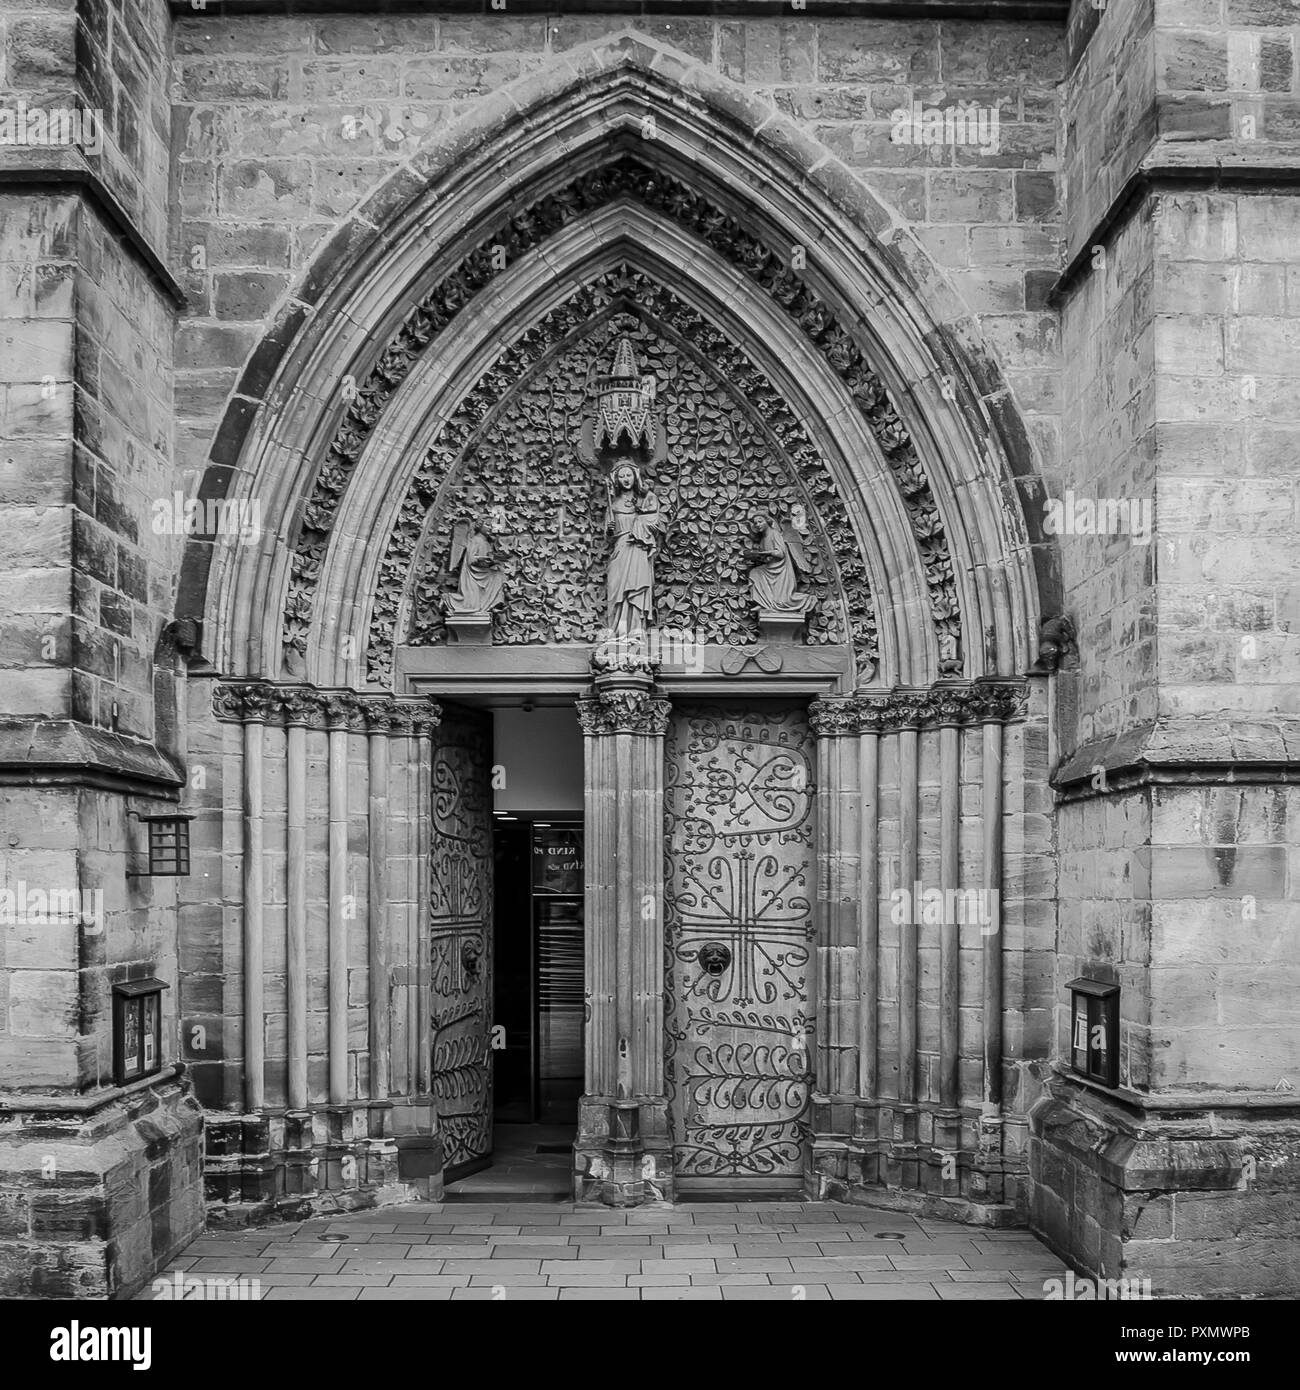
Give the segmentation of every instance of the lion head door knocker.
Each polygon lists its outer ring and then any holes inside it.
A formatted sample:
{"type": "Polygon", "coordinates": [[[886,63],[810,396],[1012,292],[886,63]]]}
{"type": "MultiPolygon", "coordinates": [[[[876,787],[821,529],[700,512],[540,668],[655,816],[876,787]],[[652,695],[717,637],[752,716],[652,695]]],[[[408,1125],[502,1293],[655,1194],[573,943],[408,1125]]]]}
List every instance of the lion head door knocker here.
{"type": "Polygon", "coordinates": [[[707,942],[699,949],[698,962],[707,975],[716,978],[722,976],[731,964],[732,956],[730,949],[724,944],[716,942],[707,942]]]}
{"type": "Polygon", "coordinates": [[[472,984],[477,982],[481,970],[483,949],[482,943],[476,938],[468,938],[462,942],[460,957],[467,984],[472,984]]]}

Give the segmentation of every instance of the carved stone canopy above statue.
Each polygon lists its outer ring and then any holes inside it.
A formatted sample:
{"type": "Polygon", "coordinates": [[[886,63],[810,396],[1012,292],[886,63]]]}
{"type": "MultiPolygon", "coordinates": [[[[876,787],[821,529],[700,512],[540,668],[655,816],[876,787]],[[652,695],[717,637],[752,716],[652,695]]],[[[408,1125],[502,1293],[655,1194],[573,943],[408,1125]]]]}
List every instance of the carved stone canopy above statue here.
{"type": "Polygon", "coordinates": [[[645,463],[661,462],[666,455],[667,437],[663,422],[656,414],[657,400],[656,377],[638,372],[636,354],[630,337],[622,336],[618,340],[611,369],[608,373],[592,373],[590,385],[595,407],[583,424],[579,447],[580,455],[589,460],[602,460],[608,464],[617,458],[630,457],[645,463]]]}

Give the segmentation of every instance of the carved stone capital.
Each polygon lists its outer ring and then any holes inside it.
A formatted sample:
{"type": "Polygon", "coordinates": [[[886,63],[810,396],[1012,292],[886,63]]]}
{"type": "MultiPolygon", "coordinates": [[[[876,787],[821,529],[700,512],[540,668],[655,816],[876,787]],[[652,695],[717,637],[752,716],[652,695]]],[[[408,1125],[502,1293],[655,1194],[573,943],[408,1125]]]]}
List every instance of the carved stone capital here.
{"type": "Polygon", "coordinates": [[[321,706],[325,724],[331,732],[354,729],[360,727],[364,728],[364,713],[359,707],[356,697],[350,692],[321,692],[321,706]]]}
{"type": "Polygon", "coordinates": [[[276,687],[262,682],[247,683],[218,685],[214,692],[214,711],[219,719],[236,721],[244,723],[270,723],[278,714],[278,693],[276,687]]]}
{"type": "Polygon", "coordinates": [[[817,699],[809,710],[810,725],[819,736],[828,737],[971,725],[992,722],[1009,722],[1023,715],[1029,693],[1024,681],[979,681],[971,683],[817,699]]]}
{"type": "Polygon", "coordinates": [[[857,702],[854,697],[829,697],[814,700],[809,707],[809,723],[814,733],[821,737],[847,736],[859,733],[857,702]]]}
{"type": "Polygon", "coordinates": [[[276,690],[276,701],[288,727],[324,728],[324,714],[320,692],[313,689],[297,687],[276,690]]]}
{"type": "Polygon", "coordinates": [[[642,691],[610,691],[577,700],[578,718],[584,734],[592,736],[625,733],[662,737],[666,733],[671,707],[669,700],[655,698],[642,691]]]}
{"type": "Polygon", "coordinates": [[[440,710],[431,702],[413,701],[384,696],[365,698],[361,706],[367,732],[395,737],[409,737],[417,733],[425,733],[439,722],[440,710]]]}
{"type": "Polygon", "coordinates": [[[882,727],[891,731],[918,730],[934,723],[936,704],[933,691],[908,689],[892,692],[883,714],[882,727]]]}
{"type": "Polygon", "coordinates": [[[220,684],[215,687],[213,695],[213,711],[218,719],[224,721],[239,721],[242,716],[242,700],[241,687],[220,684]]]}
{"type": "Polygon", "coordinates": [[[995,722],[1006,723],[1023,716],[1028,703],[1028,685],[1021,681],[997,682],[980,682],[976,681],[971,692],[972,720],[980,723],[995,722]]]}
{"type": "Polygon", "coordinates": [[[430,698],[409,702],[406,706],[411,712],[411,735],[417,737],[427,737],[441,722],[442,708],[438,702],[430,698]]]}

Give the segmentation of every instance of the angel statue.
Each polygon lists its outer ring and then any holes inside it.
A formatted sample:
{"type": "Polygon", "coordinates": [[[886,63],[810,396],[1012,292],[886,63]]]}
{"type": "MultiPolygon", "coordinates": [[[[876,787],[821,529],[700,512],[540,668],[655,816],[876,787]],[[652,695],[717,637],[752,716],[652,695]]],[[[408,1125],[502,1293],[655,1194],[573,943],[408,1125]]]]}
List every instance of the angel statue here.
{"type": "Polygon", "coordinates": [[[448,615],[486,614],[496,608],[501,601],[506,575],[496,562],[493,542],[469,520],[456,522],[453,531],[448,570],[458,583],[455,591],[445,593],[442,598],[443,612],[448,615]]]}
{"type": "Polygon", "coordinates": [[[751,592],[761,614],[804,617],[815,604],[814,596],[796,591],[799,580],[810,576],[811,568],[799,533],[788,520],[778,526],[767,514],[755,514],[749,522],[750,544],[744,555],[751,564],[749,575],[751,592]]]}
{"type": "Polygon", "coordinates": [[[606,628],[611,636],[620,637],[647,632],[653,621],[654,558],[666,524],[656,494],[645,485],[640,467],[626,457],[615,461],[607,478],[606,532],[613,535],[614,542],[608,566],[606,628]]]}

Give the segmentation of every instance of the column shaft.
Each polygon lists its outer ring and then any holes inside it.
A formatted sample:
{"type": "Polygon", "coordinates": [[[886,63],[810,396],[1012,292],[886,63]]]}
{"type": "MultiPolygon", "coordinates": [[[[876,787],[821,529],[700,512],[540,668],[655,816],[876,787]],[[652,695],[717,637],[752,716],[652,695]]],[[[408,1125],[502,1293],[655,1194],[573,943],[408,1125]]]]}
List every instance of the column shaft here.
{"type": "Polygon", "coordinates": [[[915,1102],[917,1098],[918,921],[921,909],[917,887],[919,876],[919,804],[918,731],[914,728],[902,728],[898,735],[900,794],[900,878],[911,910],[905,913],[899,928],[898,989],[899,1039],[899,1101],[915,1102]]]}
{"type": "Polygon", "coordinates": [[[875,1100],[879,1092],[879,822],[879,734],[873,731],[860,734],[858,746],[859,784],[861,789],[859,915],[859,1094],[875,1100]]]}
{"type": "Polygon", "coordinates": [[[307,1055],[307,938],[306,729],[302,724],[290,724],[287,730],[287,867],[286,988],[288,1067],[288,1104],[291,1109],[302,1110],[308,1106],[307,1055]]]}
{"type": "Polygon", "coordinates": [[[243,755],[244,853],[242,881],[243,909],[244,1102],[246,1111],[251,1113],[261,1109],[265,1098],[265,1036],[263,923],[264,879],[263,802],[263,761],[264,727],[259,721],[244,723],[243,755]]]}
{"type": "Polygon", "coordinates": [[[347,893],[348,735],[346,727],[330,728],[328,739],[329,774],[328,780],[328,1083],[330,1104],[340,1105],[348,1100],[348,942],[345,898],[347,893]]]}
{"type": "Polygon", "coordinates": [[[1003,729],[1000,723],[990,722],[983,725],[982,815],[983,819],[983,884],[989,920],[983,928],[983,1097],[986,1112],[1000,1112],[1002,1098],[1003,988],[1002,959],[1002,762],[1003,729]]]}
{"type": "Polygon", "coordinates": [[[959,882],[960,764],[960,729],[953,724],[940,727],[940,881],[945,907],[940,932],[940,1104],[947,1109],[955,1109],[959,1103],[960,929],[956,913],[952,908],[959,882]]]}
{"type": "Polygon", "coordinates": [[[368,741],[369,762],[368,845],[368,909],[369,1096],[373,1100],[382,1100],[388,1096],[390,1032],[388,1010],[388,921],[387,898],[389,789],[388,732],[371,730],[368,741]]]}

